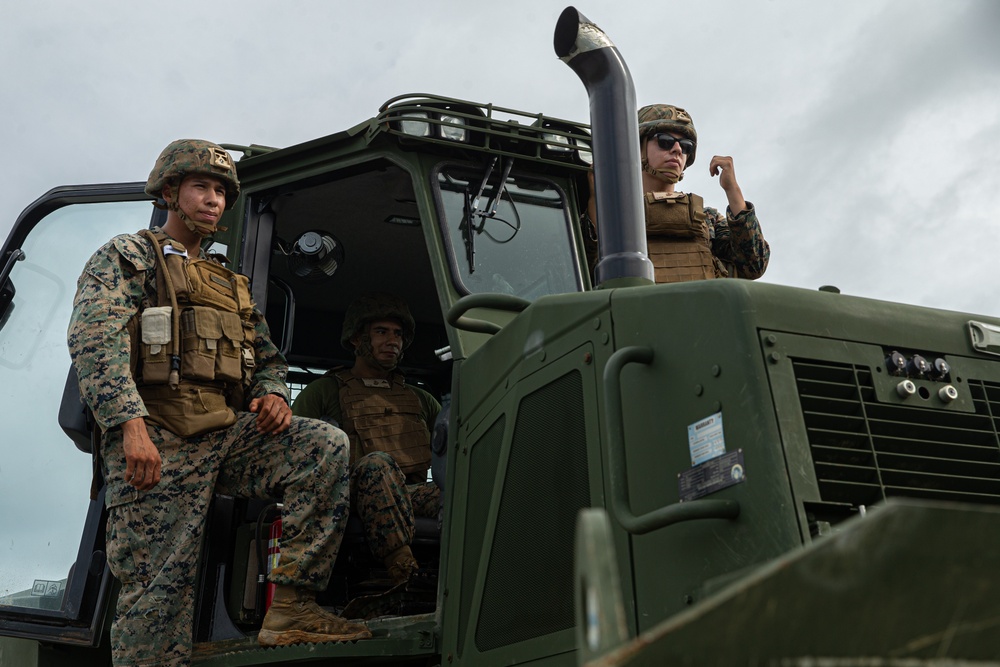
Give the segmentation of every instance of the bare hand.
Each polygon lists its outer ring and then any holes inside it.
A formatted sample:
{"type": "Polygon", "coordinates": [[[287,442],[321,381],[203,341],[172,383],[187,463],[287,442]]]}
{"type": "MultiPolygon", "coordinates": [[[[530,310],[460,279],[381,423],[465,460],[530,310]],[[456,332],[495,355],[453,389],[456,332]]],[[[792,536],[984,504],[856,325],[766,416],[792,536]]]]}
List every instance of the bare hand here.
{"type": "Polygon", "coordinates": [[[161,478],[161,471],[162,461],[158,450],[149,437],[143,418],[139,417],[122,423],[123,439],[123,448],[126,460],[125,480],[138,490],[149,490],[156,486],[161,478]]]}
{"type": "Polygon", "coordinates": [[[250,412],[257,414],[257,429],[264,433],[280,433],[284,431],[290,426],[292,414],[289,406],[283,398],[274,394],[268,394],[263,397],[252,399],[249,405],[250,412]]]}
{"type": "Polygon", "coordinates": [[[714,156],[709,165],[710,176],[719,176],[719,183],[726,193],[731,211],[735,216],[746,209],[746,203],[736,179],[732,156],[714,156]]]}

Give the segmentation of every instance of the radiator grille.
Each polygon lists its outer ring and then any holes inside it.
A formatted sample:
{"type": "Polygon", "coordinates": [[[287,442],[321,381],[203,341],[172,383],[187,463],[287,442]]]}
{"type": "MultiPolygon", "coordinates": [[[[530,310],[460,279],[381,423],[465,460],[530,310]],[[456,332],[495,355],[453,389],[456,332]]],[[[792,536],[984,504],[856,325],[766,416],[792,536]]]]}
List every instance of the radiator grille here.
{"type": "Polygon", "coordinates": [[[970,392],[975,406],[975,414],[883,403],[877,401],[871,370],[865,366],[793,358],[793,367],[811,454],[822,501],[866,506],[892,496],[901,496],[995,504],[1000,504],[1000,448],[997,425],[1000,414],[1000,384],[967,379],[962,390],[970,392]]]}

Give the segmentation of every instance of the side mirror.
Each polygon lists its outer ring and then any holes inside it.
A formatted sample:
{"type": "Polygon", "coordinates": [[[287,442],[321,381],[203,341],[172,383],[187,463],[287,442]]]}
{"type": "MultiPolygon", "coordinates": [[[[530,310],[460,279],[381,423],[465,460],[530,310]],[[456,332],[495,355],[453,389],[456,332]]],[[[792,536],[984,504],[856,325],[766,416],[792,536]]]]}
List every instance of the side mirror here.
{"type": "Polygon", "coordinates": [[[22,250],[18,249],[12,252],[0,271],[0,329],[4,326],[8,318],[16,291],[12,281],[8,278],[15,262],[25,259],[25,255],[22,250]]]}

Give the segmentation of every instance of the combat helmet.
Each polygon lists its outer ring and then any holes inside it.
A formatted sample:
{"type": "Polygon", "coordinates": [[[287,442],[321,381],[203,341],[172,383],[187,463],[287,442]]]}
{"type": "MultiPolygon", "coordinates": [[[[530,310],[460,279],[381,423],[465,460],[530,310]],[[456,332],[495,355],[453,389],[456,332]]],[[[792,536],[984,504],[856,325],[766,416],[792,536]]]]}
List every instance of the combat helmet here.
{"type": "Polygon", "coordinates": [[[400,322],[403,328],[403,349],[408,348],[414,338],[415,324],[413,318],[406,303],[397,296],[386,293],[371,293],[360,296],[349,306],[346,313],[341,336],[341,343],[344,348],[353,352],[355,347],[351,344],[351,339],[369,323],[380,320],[394,320],[400,322]]]}
{"type": "Polygon", "coordinates": [[[171,142],[160,154],[148,178],[145,188],[146,194],[155,197],[160,197],[164,185],[171,182],[178,183],[187,175],[202,174],[220,178],[226,185],[226,208],[231,209],[237,198],[240,188],[234,163],[229,153],[219,145],[205,140],[182,139],[171,142]]]}
{"type": "Polygon", "coordinates": [[[638,112],[638,125],[640,142],[644,140],[648,135],[663,131],[678,134],[695,142],[695,148],[688,156],[685,168],[694,163],[696,155],[697,143],[697,134],[690,115],[682,108],[665,104],[655,104],[642,107],[638,112]]]}

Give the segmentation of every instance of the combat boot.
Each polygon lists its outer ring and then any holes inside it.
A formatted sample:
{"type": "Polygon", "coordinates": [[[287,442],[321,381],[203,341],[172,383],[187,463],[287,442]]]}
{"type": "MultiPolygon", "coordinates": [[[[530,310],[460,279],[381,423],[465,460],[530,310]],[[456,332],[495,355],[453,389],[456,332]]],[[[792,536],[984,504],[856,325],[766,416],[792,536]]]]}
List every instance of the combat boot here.
{"type": "Polygon", "coordinates": [[[408,581],[415,571],[419,569],[418,565],[413,555],[409,545],[404,545],[385,558],[384,562],[393,585],[397,585],[408,581]]]}
{"type": "Polygon", "coordinates": [[[258,644],[266,647],[305,643],[341,642],[371,638],[372,634],[364,624],[354,623],[329,612],[320,607],[316,602],[314,593],[306,589],[283,585],[277,585],[272,603],[265,616],[258,637],[258,644]]]}

